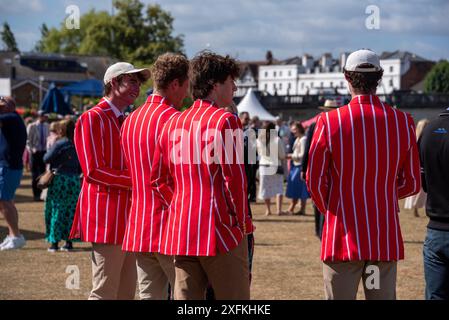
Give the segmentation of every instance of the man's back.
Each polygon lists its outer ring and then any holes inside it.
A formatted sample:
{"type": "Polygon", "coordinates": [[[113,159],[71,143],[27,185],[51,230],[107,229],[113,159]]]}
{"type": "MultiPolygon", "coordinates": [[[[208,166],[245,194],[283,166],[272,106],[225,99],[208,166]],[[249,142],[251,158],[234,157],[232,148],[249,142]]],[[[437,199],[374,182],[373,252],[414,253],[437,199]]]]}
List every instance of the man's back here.
{"type": "Polygon", "coordinates": [[[420,151],[421,165],[424,171],[423,180],[423,188],[428,194],[426,208],[426,213],[430,218],[429,227],[433,227],[439,229],[448,229],[449,223],[449,189],[448,185],[449,177],[449,109],[436,118],[427,125],[419,142],[420,151]]]}
{"type": "Polygon", "coordinates": [[[157,252],[160,250],[161,222],[164,214],[151,186],[151,181],[150,177],[155,147],[163,126],[167,120],[179,112],[171,106],[167,105],[164,97],[157,95],[152,95],[148,97],[147,102],[129,116],[125,121],[121,129],[121,138],[122,148],[130,174],[133,186],[131,207],[123,247],[126,251],[149,252],[157,252]]]}
{"type": "Polygon", "coordinates": [[[11,112],[0,115],[1,129],[5,138],[8,143],[8,148],[6,156],[8,163],[10,168],[15,169],[23,169],[23,163],[22,158],[26,143],[27,138],[27,134],[25,125],[21,117],[15,112],[11,112]]]}
{"type": "MultiPolygon", "coordinates": [[[[161,172],[159,176],[168,174],[174,179],[173,190],[173,198],[170,204],[168,226],[164,236],[165,244],[163,248],[165,254],[189,255],[204,256],[215,255],[217,249],[222,252],[227,252],[238,245],[243,236],[241,229],[242,219],[248,218],[248,210],[245,172],[243,162],[237,164],[235,151],[238,147],[235,144],[238,139],[233,138],[234,144],[231,148],[234,153],[232,158],[227,159],[229,163],[220,164],[215,161],[209,148],[213,146],[215,156],[221,146],[217,139],[223,137],[223,144],[226,129],[235,130],[241,128],[240,121],[232,114],[205,101],[197,100],[191,108],[167,122],[164,127],[160,142],[160,149],[169,173],[161,172]],[[206,158],[211,162],[206,164],[206,158]]],[[[223,159],[229,154],[222,150],[223,159]]],[[[159,167],[159,162],[154,167],[153,172],[159,167]]]]}
{"type": "Polygon", "coordinates": [[[374,95],[356,96],[349,104],[334,111],[322,114],[317,123],[310,151],[308,181],[316,205],[326,216],[322,240],[322,260],[382,260],[386,261],[403,259],[404,254],[403,244],[398,215],[398,199],[417,192],[420,188],[419,163],[414,132],[414,124],[412,118],[405,113],[394,109],[383,103],[374,95]]]}

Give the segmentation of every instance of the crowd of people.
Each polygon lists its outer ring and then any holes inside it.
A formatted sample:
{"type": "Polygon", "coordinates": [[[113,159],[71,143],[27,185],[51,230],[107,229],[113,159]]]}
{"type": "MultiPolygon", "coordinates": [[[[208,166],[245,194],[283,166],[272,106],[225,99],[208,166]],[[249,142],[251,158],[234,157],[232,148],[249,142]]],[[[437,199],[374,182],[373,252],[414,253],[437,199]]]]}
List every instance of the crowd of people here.
{"type": "Polygon", "coordinates": [[[417,210],[427,201],[426,212],[430,219],[424,250],[426,299],[449,299],[448,252],[449,211],[446,179],[449,175],[446,164],[449,157],[447,111],[436,120],[419,122],[417,129],[411,116],[384,103],[375,94],[383,75],[378,56],[370,50],[359,50],[349,55],[343,71],[353,99],[346,106],[338,106],[335,101],[327,100],[315,122],[305,128],[300,121],[291,121],[287,126],[280,118],[277,122],[262,121],[246,112],[238,113],[232,99],[240,67],[233,58],[206,51],[189,60],[182,55],[169,53],[159,56],[151,69],[137,69],[131,63],[119,62],[109,67],[104,76],[105,94],[98,104],[87,110],[75,121],[70,118],[48,124],[44,113],[26,127],[14,109],[13,98],[0,97],[0,208],[9,227],[9,233],[0,246],[1,250],[17,249],[26,245],[18,227],[18,215],[12,199],[22,176],[24,159],[30,158],[34,201],[45,199],[46,240],[50,243],[49,252],[73,250],[72,241],[92,242],[92,290],[88,299],[134,299],[137,284],[141,299],[169,299],[185,300],[210,298],[249,300],[254,242],[251,203],[258,198],[264,201],[267,216],[272,214],[271,201],[275,198],[277,215],[305,215],[307,199],[311,198],[315,216],[315,232],[321,243],[325,299],[355,299],[359,283],[376,267],[379,272],[378,287],[371,288],[363,281],[366,299],[396,299],[397,262],[404,258],[404,246],[400,228],[398,200],[407,197],[406,208],[417,210]],[[124,111],[140,95],[140,85],[152,77],[154,90],[143,105],[125,117],[124,111]],[[43,194],[38,179],[47,171],[54,173],[48,188],[43,194]],[[184,99],[190,94],[194,98],[193,106],[180,113],[184,99]],[[290,199],[288,210],[282,210],[283,195],[290,199]]]}

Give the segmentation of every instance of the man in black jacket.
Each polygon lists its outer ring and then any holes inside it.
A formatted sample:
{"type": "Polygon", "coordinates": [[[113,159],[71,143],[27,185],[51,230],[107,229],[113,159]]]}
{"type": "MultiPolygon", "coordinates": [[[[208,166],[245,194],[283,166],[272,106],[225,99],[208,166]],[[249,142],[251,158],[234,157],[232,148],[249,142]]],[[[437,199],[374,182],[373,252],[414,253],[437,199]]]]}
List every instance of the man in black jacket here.
{"type": "Polygon", "coordinates": [[[17,187],[19,186],[22,175],[23,167],[22,157],[25,147],[27,137],[26,128],[21,118],[15,111],[15,103],[13,99],[9,97],[0,97],[0,210],[4,216],[9,229],[9,233],[0,245],[0,251],[22,248],[25,244],[25,239],[19,230],[18,223],[18,215],[17,210],[13,201],[17,187]]]}
{"type": "Polygon", "coordinates": [[[427,193],[426,213],[430,220],[427,226],[427,235],[424,244],[423,252],[426,287],[425,295],[428,300],[438,299],[449,300],[449,108],[426,126],[418,143],[420,151],[420,155],[422,179],[422,187],[427,193]]]}

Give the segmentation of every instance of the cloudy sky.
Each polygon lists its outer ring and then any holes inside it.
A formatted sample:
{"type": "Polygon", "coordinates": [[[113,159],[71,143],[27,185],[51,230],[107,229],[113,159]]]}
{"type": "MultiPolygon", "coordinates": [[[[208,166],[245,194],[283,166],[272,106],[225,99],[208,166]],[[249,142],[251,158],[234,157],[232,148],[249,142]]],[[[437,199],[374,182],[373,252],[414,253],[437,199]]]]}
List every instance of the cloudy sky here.
{"type": "MultiPolygon", "coordinates": [[[[306,53],[318,56],[325,52],[330,52],[335,56],[344,51],[351,51],[361,48],[370,48],[379,53],[383,51],[406,50],[432,60],[449,59],[449,0],[333,0],[329,1],[315,0],[164,0],[150,1],[144,0],[145,3],[159,3],[163,9],[169,11],[174,18],[175,34],[184,34],[186,54],[190,57],[200,50],[207,48],[222,54],[230,54],[241,60],[263,60],[267,50],[271,50],[275,58],[282,59],[306,53]],[[369,5],[375,5],[379,10],[379,29],[367,29],[366,22],[372,20],[366,10],[369,5]]],[[[78,5],[82,14],[91,9],[111,11],[111,0],[0,0],[1,23],[8,21],[15,35],[21,51],[30,51],[40,37],[39,26],[44,22],[51,27],[59,27],[66,17],[66,7],[70,5],[78,5]]]]}

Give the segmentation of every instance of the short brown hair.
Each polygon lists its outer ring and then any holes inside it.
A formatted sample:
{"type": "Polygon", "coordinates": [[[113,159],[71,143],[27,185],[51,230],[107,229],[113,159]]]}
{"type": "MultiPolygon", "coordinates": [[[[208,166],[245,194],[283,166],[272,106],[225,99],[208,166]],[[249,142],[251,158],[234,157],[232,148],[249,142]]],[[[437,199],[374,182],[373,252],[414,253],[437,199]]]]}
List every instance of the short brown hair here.
{"type": "Polygon", "coordinates": [[[347,79],[351,84],[353,88],[363,94],[367,94],[371,92],[377,88],[383,75],[383,70],[378,71],[374,72],[354,72],[345,70],[344,73],[347,79]]]}
{"type": "Polygon", "coordinates": [[[187,58],[180,54],[166,53],[159,56],[152,67],[151,70],[153,82],[156,89],[167,89],[168,86],[172,81],[177,80],[182,84],[188,79],[189,66],[189,62],[187,58]]]}
{"type": "Polygon", "coordinates": [[[201,51],[191,62],[191,66],[190,70],[191,74],[190,78],[191,80],[191,91],[194,99],[201,99],[207,97],[213,88],[213,85],[217,83],[224,83],[229,76],[230,76],[234,79],[239,76],[240,70],[236,60],[227,55],[228,56],[221,56],[208,51],[201,51]]]}

